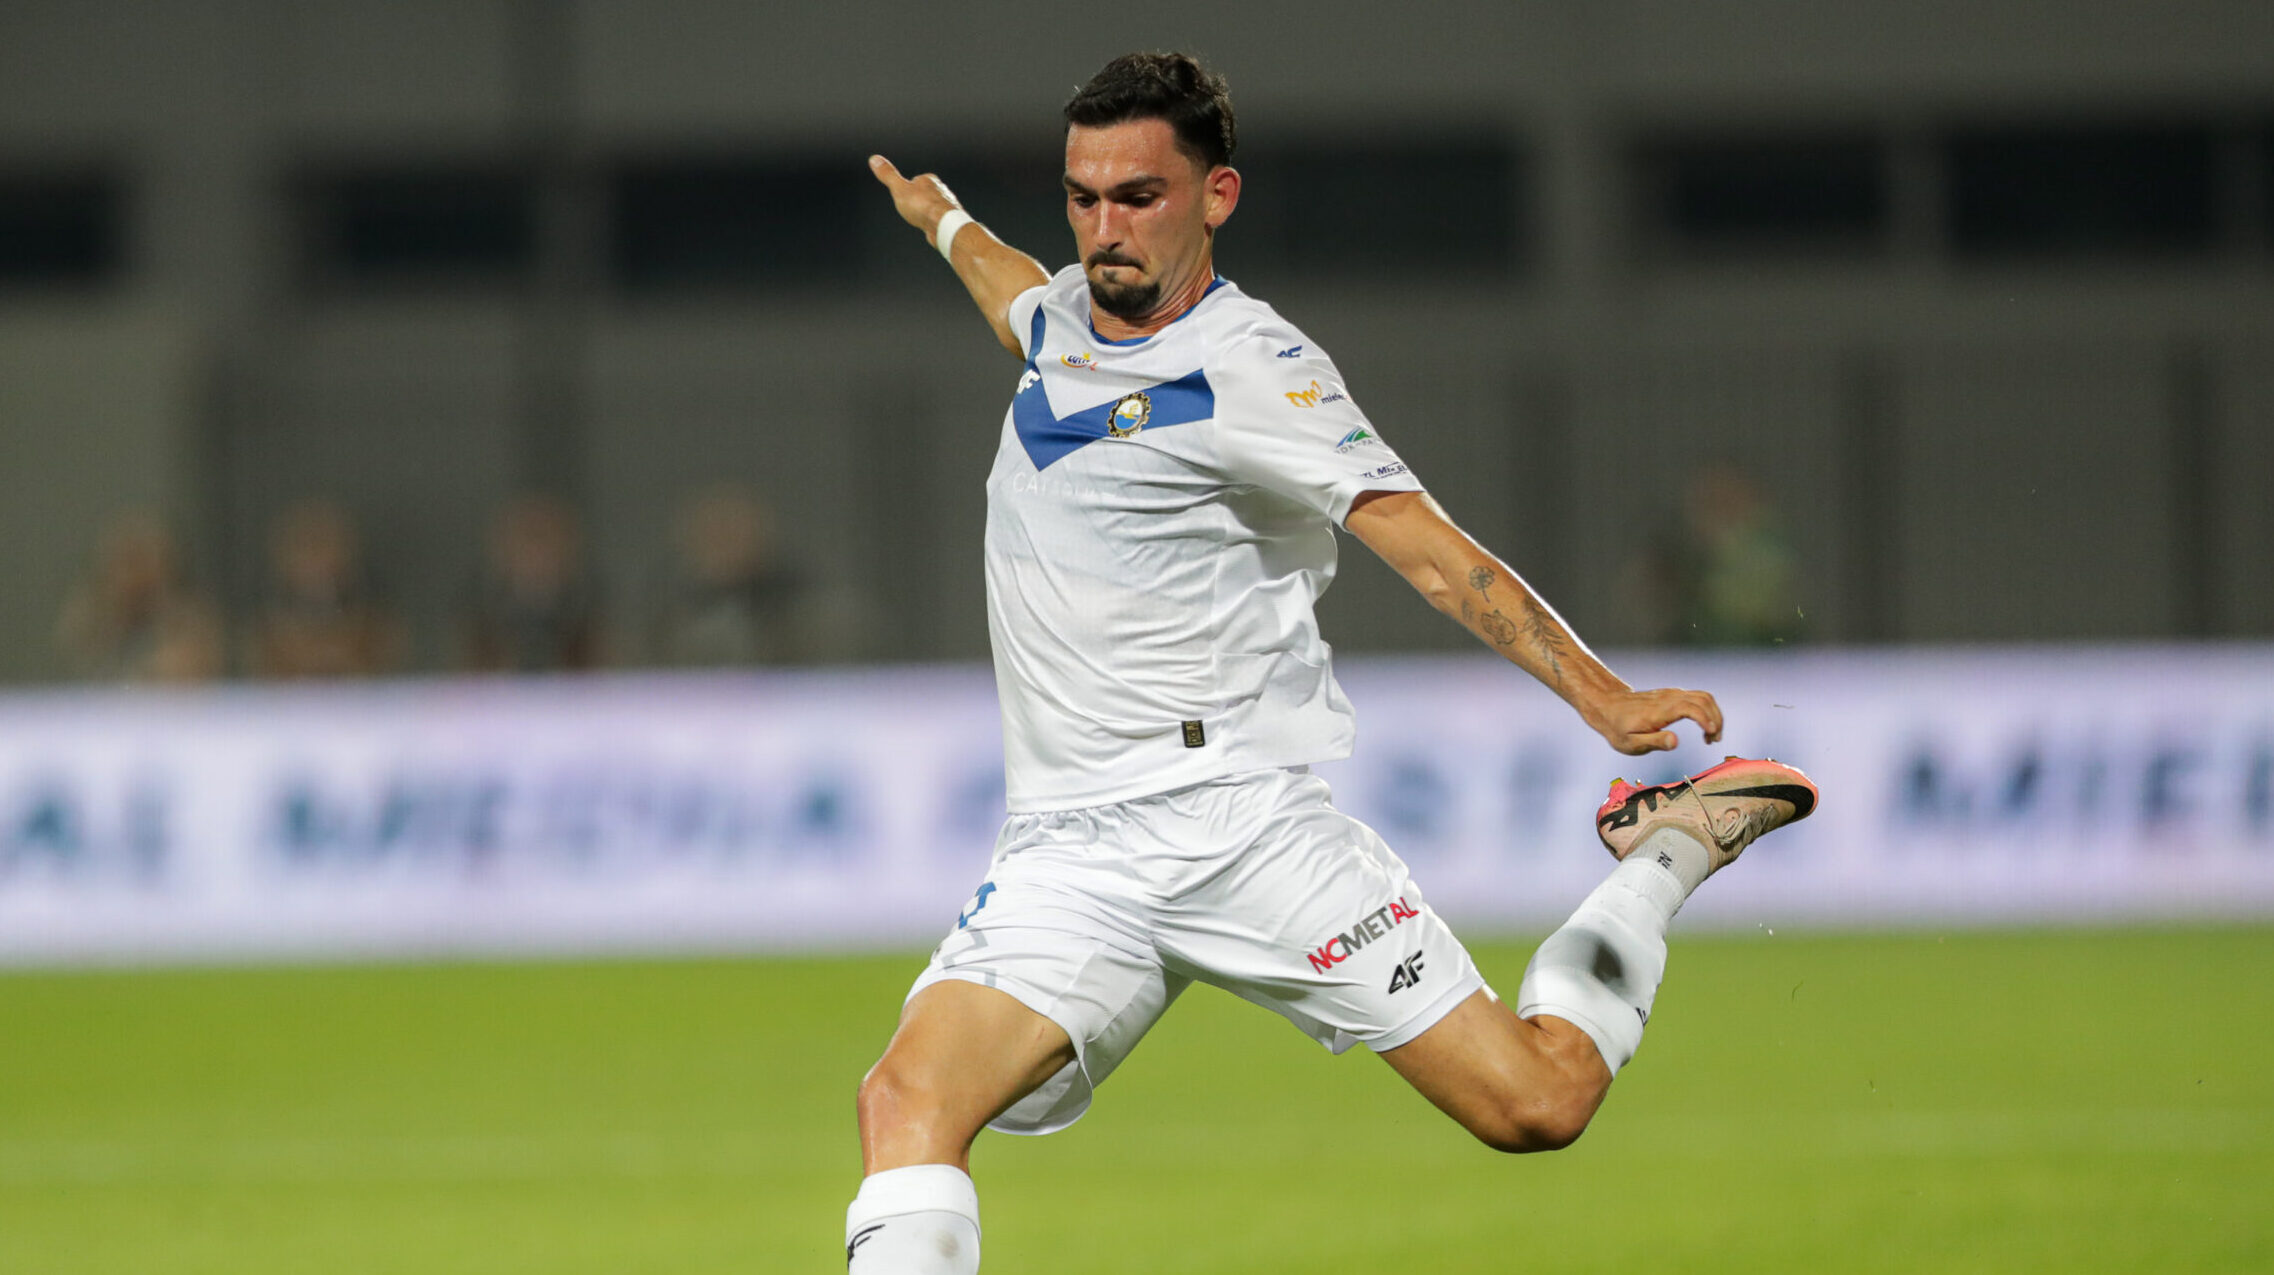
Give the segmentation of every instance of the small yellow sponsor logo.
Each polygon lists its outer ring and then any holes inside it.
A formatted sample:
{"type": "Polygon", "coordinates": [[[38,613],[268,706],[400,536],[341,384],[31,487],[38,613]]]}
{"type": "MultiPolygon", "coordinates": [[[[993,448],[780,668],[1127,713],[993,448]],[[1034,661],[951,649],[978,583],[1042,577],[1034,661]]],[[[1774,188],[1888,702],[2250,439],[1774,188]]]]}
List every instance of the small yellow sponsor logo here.
{"type": "Polygon", "coordinates": [[[1314,408],[1324,403],[1345,401],[1348,397],[1340,388],[1325,389],[1314,379],[1306,389],[1284,392],[1286,398],[1295,407],[1314,408]]]}
{"type": "Polygon", "coordinates": [[[1066,367],[1079,370],[1089,370],[1095,367],[1095,356],[1087,351],[1082,353],[1061,355],[1061,363],[1066,367]]]}

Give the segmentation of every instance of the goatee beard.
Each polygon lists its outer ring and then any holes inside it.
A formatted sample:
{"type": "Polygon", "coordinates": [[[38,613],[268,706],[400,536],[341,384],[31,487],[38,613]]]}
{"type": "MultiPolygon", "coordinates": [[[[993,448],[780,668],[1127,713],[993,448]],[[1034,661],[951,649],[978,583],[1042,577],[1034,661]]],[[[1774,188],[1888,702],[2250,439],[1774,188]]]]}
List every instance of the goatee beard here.
{"type": "Polygon", "coordinates": [[[1161,295],[1161,286],[1157,281],[1133,284],[1109,284],[1092,279],[1089,283],[1090,296],[1099,309],[1112,316],[1127,321],[1136,321],[1152,313],[1157,306],[1161,295]]]}

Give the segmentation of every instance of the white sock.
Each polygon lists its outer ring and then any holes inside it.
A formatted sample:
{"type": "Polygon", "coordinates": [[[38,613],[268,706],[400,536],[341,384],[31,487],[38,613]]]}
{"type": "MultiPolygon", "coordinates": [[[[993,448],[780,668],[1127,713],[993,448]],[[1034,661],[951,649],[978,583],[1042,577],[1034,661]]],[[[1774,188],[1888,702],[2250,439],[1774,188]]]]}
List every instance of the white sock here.
{"type": "Polygon", "coordinates": [[[1650,833],[1536,952],[1519,989],[1517,1014],[1527,1019],[1545,1013],[1570,1021],[1592,1039],[1614,1076],[1636,1053],[1666,964],[1666,929],[1684,901],[1704,878],[1710,865],[1706,847],[1685,833],[1669,828],[1650,833]]]}
{"type": "Polygon", "coordinates": [[[866,1177],[847,1212],[846,1237],[849,1275],[977,1275],[981,1250],[977,1194],[969,1175],[954,1166],[934,1164],[887,1170],[866,1177]]]}

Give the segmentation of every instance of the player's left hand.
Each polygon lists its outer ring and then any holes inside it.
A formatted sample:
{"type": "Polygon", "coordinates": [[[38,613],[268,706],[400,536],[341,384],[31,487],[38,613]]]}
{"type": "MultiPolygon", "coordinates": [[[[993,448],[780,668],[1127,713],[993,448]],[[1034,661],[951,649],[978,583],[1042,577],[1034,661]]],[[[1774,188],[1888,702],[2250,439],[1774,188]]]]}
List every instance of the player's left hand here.
{"type": "Polygon", "coordinates": [[[1673,688],[1617,692],[1584,718],[1616,750],[1630,756],[1675,749],[1680,741],[1670,727],[1679,720],[1690,720],[1701,728],[1706,743],[1718,743],[1723,731],[1723,716],[1713,696],[1708,692],[1673,688]]]}
{"type": "Polygon", "coordinates": [[[941,219],[947,212],[961,207],[960,202],[936,174],[924,173],[912,178],[903,177],[897,168],[881,154],[869,157],[869,170],[891,195],[897,212],[911,225],[924,232],[928,238],[934,235],[941,219]]]}

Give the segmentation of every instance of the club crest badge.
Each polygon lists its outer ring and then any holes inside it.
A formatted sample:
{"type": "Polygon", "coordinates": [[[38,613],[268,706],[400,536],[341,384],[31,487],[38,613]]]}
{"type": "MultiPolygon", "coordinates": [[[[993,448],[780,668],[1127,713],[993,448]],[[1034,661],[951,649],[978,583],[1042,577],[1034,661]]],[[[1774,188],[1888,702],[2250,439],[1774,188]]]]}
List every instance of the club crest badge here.
{"type": "Polygon", "coordinates": [[[1125,396],[1116,403],[1108,419],[1106,431],[1108,436],[1114,438],[1128,438],[1141,430],[1149,419],[1152,405],[1149,396],[1141,391],[1125,396]]]}

